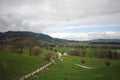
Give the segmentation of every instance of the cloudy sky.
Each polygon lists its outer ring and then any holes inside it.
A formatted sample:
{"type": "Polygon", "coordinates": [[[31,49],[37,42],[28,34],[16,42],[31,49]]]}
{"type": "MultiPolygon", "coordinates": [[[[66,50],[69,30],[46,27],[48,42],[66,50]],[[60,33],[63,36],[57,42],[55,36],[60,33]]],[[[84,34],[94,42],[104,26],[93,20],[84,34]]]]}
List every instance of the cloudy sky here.
{"type": "Polygon", "coordinates": [[[0,32],[13,31],[30,31],[34,32],[47,34],[53,37],[66,39],[75,40],[81,40],[100,39],[120,39],[120,0],[0,0],[0,32]]]}

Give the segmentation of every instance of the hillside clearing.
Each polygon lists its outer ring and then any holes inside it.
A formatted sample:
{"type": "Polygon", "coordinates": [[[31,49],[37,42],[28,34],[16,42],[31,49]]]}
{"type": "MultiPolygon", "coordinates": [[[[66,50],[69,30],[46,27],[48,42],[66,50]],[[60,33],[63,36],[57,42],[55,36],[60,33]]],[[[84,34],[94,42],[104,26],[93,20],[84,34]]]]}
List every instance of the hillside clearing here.
{"type": "Polygon", "coordinates": [[[112,61],[112,65],[108,67],[106,66],[105,65],[102,59],[90,58],[86,58],[86,62],[87,63],[83,64],[80,62],[80,58],[78,57],[66,56],[63,61],[58,60],[60,59],[56,60],[56,64],[51,66],[50,68],[45,71],[41,73],[37,74],[37,77],[32,77],[27,80],[120,80],[120,75],[119,77],[120,72],[119,69],[120,65],[120,61],[118,60],[112,60],[111,63],[112,61]],[[79,64],[84,66],[88,66],[92,68],[93,69],[88,69],[90,70],[80,67],[76,66],[75,64],[79,64]]]}
{"type": "Polygon", "coordinates": [[[0,49],[0,80],[14,80],[19,78],[22,77],[22,76],[34,71],[35,70],[40,67],[46,64],[47,63],[49,62],[44,58],[44,54],[50,51],[46,49],[42,49],[42,53],[38,56],[29,56],[28,51],[29,50],[25,50],[23,54],[19,54],[15,53],[2,51],[0,49]]]}

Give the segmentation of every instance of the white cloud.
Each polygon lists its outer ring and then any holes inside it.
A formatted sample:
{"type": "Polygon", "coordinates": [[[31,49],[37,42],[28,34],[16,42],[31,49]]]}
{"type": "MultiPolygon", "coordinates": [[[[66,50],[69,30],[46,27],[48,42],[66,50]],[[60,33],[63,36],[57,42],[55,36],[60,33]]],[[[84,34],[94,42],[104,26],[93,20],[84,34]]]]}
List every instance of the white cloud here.
{"type": "Polygon", "coordinates": [[[68,39],[69,40],[77,40],[81,41],[86,40],[99,39],[120,39],[120,32],[115,32],[110,31],[106,32],[97,32],[83,33],[79,32],[81,33],[53,33],[49,35],[56,38],[68,39]]]}
{"type": "MultiPolygon", "coordinates": [[[[75,39],[79,39],[81,35],[81,37],[85,36],[85,39],[89,39],[91,37],[87,35],[89,34],[90,36],[90,32],[95,32],[97,31],[92,31],[92,29],[103,28],[104,31],[104,26],[105,27],[109,29],[110,27],[115,28],[113,27],[120,29],[120,9],[119,4],[120,6],[120,0],[103,0],[105,1],[99,0],[20,0],[22,1],[16,0],[0,0],[0,31],[5,32],[3,31],[15,30],[19,31],[23,30],[37,32],[47,33],[49,34],[54,33],[58,33],[62,34],[66,32],[71,33],[69,37],[69,34],[62,35],[64,36],[67,35],[68,39],[71,39],[71,36],[78,35],[80,35],[73,38],[75,39]],[[75,31],[76,30],[89,30],[88,33],[84,33],[78,32],[78,34],[74,33],[75,31]],[[74,32],[70,32],[73,31],[74,29],[74,32]]],[[[101,32],[100,34],[95,34],[98,35],[103,35],[101,34],[105,32],[101,32]]]]}

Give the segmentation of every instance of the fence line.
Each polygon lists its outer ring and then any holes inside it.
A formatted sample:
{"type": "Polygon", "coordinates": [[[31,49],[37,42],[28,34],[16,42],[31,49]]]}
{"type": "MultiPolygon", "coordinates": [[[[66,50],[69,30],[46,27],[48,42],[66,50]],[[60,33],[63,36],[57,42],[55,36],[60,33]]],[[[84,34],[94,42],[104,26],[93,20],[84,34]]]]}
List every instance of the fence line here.
{"type": "Polygon", "coordinates": [[[33,72],[23,76],[17,80],[25,80],[30,77],[33,76],[46,68],[52,64],[55,63],[54,60],[50,60],[52,61],[50,62],[42,67],[41,67],[38,69],[34,71],[33,72]]]}

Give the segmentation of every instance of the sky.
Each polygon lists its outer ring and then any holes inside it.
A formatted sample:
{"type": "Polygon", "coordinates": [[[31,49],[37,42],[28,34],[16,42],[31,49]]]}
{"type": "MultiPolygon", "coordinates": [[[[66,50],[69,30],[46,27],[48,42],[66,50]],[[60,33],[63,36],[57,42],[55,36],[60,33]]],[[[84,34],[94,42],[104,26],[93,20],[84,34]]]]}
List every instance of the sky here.
{"type": "Polygon", "coordinates": [[[66,39],[71,40],[77,40],[84,41],[82,40],[101,39],[120,39],[120,0],[0,0],[0,32],[13,31],[30,31],[38,33],[42,33],[47,34],[53,37],[58,38],[66,39]]]}

